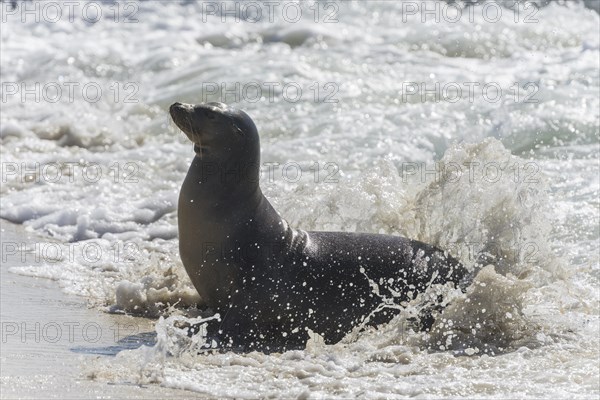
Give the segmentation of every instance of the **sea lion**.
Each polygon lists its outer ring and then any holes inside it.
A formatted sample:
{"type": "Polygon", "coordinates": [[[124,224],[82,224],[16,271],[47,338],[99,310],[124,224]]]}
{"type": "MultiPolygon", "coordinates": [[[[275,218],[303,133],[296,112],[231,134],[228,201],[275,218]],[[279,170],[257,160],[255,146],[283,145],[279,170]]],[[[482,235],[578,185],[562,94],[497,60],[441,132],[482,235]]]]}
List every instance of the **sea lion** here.
{"type": "Polygon", "coordinates": [[[223,346],[234,346],[249,349],[303,348],[308,338],[309,330],[322,336],[327,344],[338,342],[358,324],[375,325],[388,321],[399,312],[399,303],[412,299],[432,285],[451,282],[456,286],[468,272],[458,261],[434,246],[397,236],[363,233],[331,232],[310,232],[292,229],[276,211],[262,193],[259,185],[260,163],[260,143],[257,128],[252,120],[245,112],[221,103],[211,103],[195,105],[176,103],[169,108],[172,119],[194,144],[195,155],[181,189],[178,206],[179,249],[184,267],[205,304],[222,317],[220,323],[209,329],[209,334],[223,346]]]}

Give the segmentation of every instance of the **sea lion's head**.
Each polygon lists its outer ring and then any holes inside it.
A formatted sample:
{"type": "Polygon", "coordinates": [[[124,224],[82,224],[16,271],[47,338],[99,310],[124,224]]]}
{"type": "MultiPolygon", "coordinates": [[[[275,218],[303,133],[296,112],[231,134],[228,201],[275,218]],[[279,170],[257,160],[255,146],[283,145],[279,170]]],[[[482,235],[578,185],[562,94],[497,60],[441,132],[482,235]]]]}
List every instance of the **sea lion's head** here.
{"type": "Polygon", "coordinates": [[[246,163],[259,163],[260,151],[259,137],[256,126],[250,117],[243,111],[229,106],[223,103],[215,102],[195,105],[176,102],[170,106],[170,114],[174,122],[187,136],[194,144],[194,150],[198,156],[204,160],[225,162],[229,160],[246,163]]]}

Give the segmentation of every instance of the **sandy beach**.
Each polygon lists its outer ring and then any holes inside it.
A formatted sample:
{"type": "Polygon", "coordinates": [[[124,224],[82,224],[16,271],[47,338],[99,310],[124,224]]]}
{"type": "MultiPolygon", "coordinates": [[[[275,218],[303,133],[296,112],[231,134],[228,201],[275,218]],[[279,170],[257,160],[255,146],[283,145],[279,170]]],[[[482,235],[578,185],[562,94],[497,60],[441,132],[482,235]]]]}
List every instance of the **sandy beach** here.
{"type": "Polygon", "coordinates": [[[35,265],[36,261],[31,250],[40,239],[20,226],[0,219],[2,252],[0,317],[2,326],[1,359],[1,399],[28,399],[51,398],[55,399],[108,398],[157,399],[169,398],[180,399],[202,397],[191,392],[124,382],[119,384],[95,381],[92,373],[86,367],[101,358],[113,357],[118,352],[138,347],[144,333],[151,333],[144,343],[153,343],[154,322],[147,319],[105,313],[89,307],[83,298],[62,293],[56,282],[47,279],[22,276],[8,271],[12,266],[35,265]],[[133,331],[141,335],[132,337],[133,331]],[[15,243],[19,250],[13,251],[15,243]]]}

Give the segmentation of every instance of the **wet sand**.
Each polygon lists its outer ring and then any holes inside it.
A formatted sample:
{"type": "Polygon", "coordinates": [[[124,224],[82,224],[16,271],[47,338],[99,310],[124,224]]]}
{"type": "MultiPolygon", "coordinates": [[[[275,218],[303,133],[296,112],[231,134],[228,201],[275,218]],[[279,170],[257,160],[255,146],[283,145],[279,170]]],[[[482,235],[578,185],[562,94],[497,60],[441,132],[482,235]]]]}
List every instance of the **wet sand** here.
{"type": "Polygon", "coordinates": [[[154,385],[140,385],[130,382],[116,384],[94,381],[89,366],[99,358],[109,359],[119,352],[138,347],[143,343],[151,345],[154,340],[154,322],[148,319],[104,313],[87,305],[85,299],[63,293],[55,281],[24,276],[9,272],[10,267],[41,264],[29,250],[40,239],[19,226],[0,219],[2,259],[0,274],[0,317],[2,328],[0,347],[0,395],[1,399],[34,398],[86,399],[91,398],[174,399],[199,398],[198,394],[186,391],[164,388],[154,385]]]}

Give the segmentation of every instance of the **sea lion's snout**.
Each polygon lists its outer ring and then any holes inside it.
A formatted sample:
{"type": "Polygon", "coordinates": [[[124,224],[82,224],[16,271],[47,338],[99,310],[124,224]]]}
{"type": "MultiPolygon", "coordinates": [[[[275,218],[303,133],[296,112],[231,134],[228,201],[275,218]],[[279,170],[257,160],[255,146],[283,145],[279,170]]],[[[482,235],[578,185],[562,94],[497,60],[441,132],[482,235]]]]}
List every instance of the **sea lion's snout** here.
{"type": "Polygon", "coordinates": [[[192,142],[196,143],[199,139],[199,125],[197,119],[194,115],[194,105],[176,102],[170,106],[169,111],[170,115],[174,122],[188,137],[192,142]]]}
{"type": "Polygon", "coordinates": [[[193,112],[193,106],[185,104],[179,102],[175,102],[169,107],[169,112],[173,120],[179,128],[185,131],[182,124],[186,118],[187,114],[189,119],[189,113],[193,112]]]}

